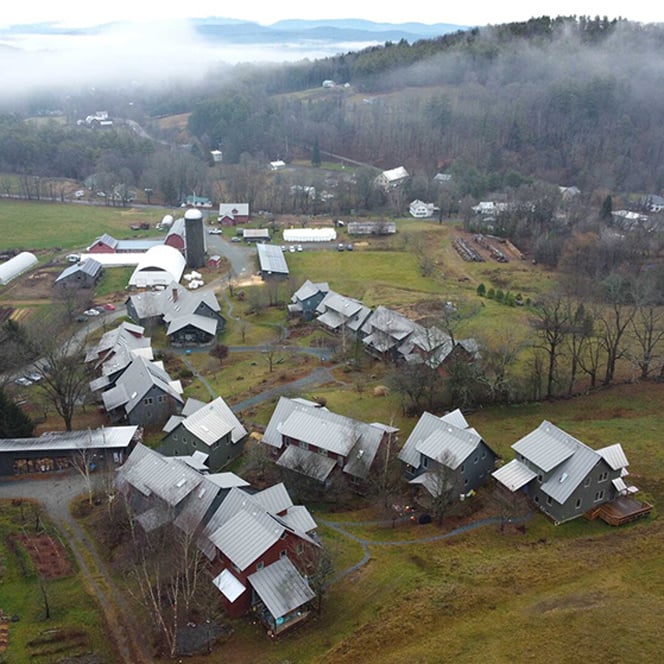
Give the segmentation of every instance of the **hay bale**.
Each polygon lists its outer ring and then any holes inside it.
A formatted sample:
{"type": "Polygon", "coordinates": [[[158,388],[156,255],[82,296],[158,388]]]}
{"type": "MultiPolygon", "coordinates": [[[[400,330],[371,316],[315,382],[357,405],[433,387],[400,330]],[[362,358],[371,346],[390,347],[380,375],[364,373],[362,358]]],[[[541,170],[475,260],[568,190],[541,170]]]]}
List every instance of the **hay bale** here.
{"type": "Polygon", "coordinates": [[[383,385],[379,385],[374,388],[373,392],[374,396],[379,397],[388,395],[389,391],[387,387],[383,385]]]}

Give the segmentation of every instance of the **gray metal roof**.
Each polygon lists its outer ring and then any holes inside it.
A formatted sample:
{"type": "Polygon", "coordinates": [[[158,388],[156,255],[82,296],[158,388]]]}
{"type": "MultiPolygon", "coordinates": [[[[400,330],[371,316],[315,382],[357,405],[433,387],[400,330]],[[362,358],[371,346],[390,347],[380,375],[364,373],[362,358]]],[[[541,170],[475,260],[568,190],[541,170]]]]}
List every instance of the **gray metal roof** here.
{"type": "Polygon", "coordinates": [[[315,594],[293,564],[287,557],[281,559],[247,577],[249,582],[259,596],[266,607],[275,619],[286,615],[315,598],[315,594]]]}
{"type": "Polygon", "coordinates": [[[593,469],[603,459],[594,451],[580,442],[579,445],[571,457],[565,460],[550,476],[541,486],[541,491],[562,505],[593,469]]]}
{"type": "Polygon", "coordinates": [[[512,445],[514,450],[544,472],[548,472],[573,455],[577,446],[580,442],[548,421],[543,421],[538,428],[528,434],[512,445]]]}
{"type": "Polygon", "coordinates": [[[108,233],[104,233],[96,239],[92,246],[98,243],[101,243],[114,249],[118,246],[118,241],[108,233]]]}
{"type": "Polygon", "coordinates": [[[293,411],[300,410],[304,411],[317,405],[312,402],[300,399],[290,399],[286,397],[280,397],[264,433],[262,437],[262,442],[271,446],[281,449],[283,444],[280,428],[293,411]]]}
{"type": "Polygon", "coordinates": [[[616,444],[599,449],[597,452],[608,464],[612,470],[618,470],[624,468],[629,465],[629,463],[622,447],[618,442],[616,444]]]}
{"type": "Polygon", "coordinates": [[[300,473],[322,482],[326,480],[336,465],[336,461],[330,457],[324,456],[314,452],[300,448],[294,445],[288,445],[276,463],[281,466],[300,473]]]}
{"type": "Polygon", "coordinates": [[[427,438],[432,433],[442,426],[441,419],[431,413],[424,411],[419,419],[398,455],[400,460],[414,467],[419,467],[420,463],[420,454],[416,447],[427,438]]]}
{"type": "Polygon", "coordinates": [[[209,455],[199,450],[195,450],[192,455],[185,455],[177,457],[180,460],[199,472],[204,473],[209,470],[207,463],[209,455]]]}
{"type": "Polygon", "coordinates": [[[276,520],[270,515],[255,506],[250,506],[249,509],[241,509],[209,536],[210,541],[241,570],[244,570],[279,540],[285,529],[283,525],[276,520]]]}
{"type": "Polygon", "coordinates": [[[310,408],[311,412],[294,411],[279,428],[280,433],[284,436],[300,441],[305,442],[332,453],[339,454],[345,457],[350,451],[360,435],[358,424],[352,420],[329,412],[310,408]]]}
{"type": "Polygon", "coordinates": [[[328,293],[330,289],[327,282],[311,282],[308,278],[293,295],[290,302],[296,303],[304,301],[320,293],[328,293]]]}
{"type": "Polygon", "coordinates": [[[453,488],[450,482],[442,473],[426,472],[421,474],[409,481],[409,485],[419,485],[424,487],[431,496],[436,497],[440,496],[445,490],[453,488]]]}
{"type": "Polygon", "coordinates": [[[274,485],[252,495],[252,498],[266,510],[272,514],[278,514],[293,507],[293,502],[284,484],[280,482],[274,485]]]}
{"type": "Polygon", "coordinates": [[[294,530],[308,533],[317,528],[317,524],[306,507],[301,505],[294,505],[288,508],[287,512],[279,517],[281,520],[294,530]]]}
{"type": "Polygon", "coordinates": [[[265,244],[257,244],[257,248],[260,271],[276,274],[289,274],[289,269],[282,250],[280,246],[265,244]]]}
{"type": "Polygon", "coordinates": [[[419,453],[448,467],[455,470],[478,448],[482,441],[478,435],[468,430],[462,430],[448,423],[441,422],[441,426],[422,441],[417,444],[416,448],[419,453]]]}
{"type": "Polygon", "coordinates": [[[171,318],[165,335],[169,336],[189,326],[191,326],[211,335],[216,335],[218,326],[218,320],[205,316],[197,314],[187,314],[171,318]]]}
{"type": "Polygon", "coordinates": [[[246,487],[251,485],[247,481],[232,472],[227,471],[225,472],[215,473],[207,475],[207,479],[213,482],[222,489],[230,489],[234,487],[246,487]]]}
{"type": "Polygon", "coordinates": [[[221,397],[218,397],[211,402],[202,406],[182,421],[182,426],[206,444],[211,446],[230,432],[233,444],[237,442],[247,435],[247,431],[232,411],[221,397]]]}
{"type": "Polygon", "coordinates": [[[94,278],[102,271],[102,264],[92,258],[88,258],[84,260],[68,267],[56,278],[55,283],[65,279],[74,274],[80,272],[94,278]]]}
{"type": "Polygon", "coordinates": [[[136,433],[138,427],[134,425],[128,426],[117,426],[103,427],[98,429],[63,432],[50,432],[38,437],[26,438],[0,439],[0,452],[54,451],[60,450],[103,449],[124,449],[128,447],[136,433]]]}
{"type": "MultiPolygon", "coordinates": [[[[209,480],[208,476],[202,476],[202,480],[188,495],[173,524],[186,533],[191,534],[196,531],[204,519],[213,502],[219,493],[220,489],[217,484],[209,480]]],[[[187,463],[185,460],[179,463],[187,463]]]]}
{"type": "Polygon", "coordinates": [[[513,492],[518,490],[537,477],[537,473],[532,470],[519,461],[514,459],[491,474],[494,478],[508,489],[513,492]]]}
{"type": "Polygon", "coordinates": [[[408,318],[397,312],[380,305],[376,309],[367,319],[362,327],[362,331],[368,334],[372,334],[381,333],[393,340],[393,345],[404,340],[408,336],[417,330],[419,326],[408,318]]]}

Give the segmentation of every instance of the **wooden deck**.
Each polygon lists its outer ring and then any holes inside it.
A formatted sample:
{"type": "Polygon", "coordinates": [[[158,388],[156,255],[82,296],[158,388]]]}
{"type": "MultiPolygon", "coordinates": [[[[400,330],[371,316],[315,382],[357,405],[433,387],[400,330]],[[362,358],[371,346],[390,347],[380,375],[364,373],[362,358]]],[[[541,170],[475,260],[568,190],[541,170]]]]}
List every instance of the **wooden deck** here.
{"type": "Polygon", "coordinates": [[[622,496],[613,501],[604,504],[587,512],[585,516],[590,520],[600,518],[608,524],[612,526],[619,526],[644,517],[650,513],[653,507],[651,504],[641,502],[629,496],[622,496]]]}

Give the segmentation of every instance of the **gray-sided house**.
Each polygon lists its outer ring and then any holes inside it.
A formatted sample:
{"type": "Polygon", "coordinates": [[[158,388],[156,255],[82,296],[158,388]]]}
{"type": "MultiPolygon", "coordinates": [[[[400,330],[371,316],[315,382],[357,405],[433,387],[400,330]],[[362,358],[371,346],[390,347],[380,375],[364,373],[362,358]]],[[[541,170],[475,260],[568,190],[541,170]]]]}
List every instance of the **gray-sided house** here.
{"type": "Polygon", "coordinates": [[[330,290],[327,282],[322,282],[314,283],[307,279],[293,295],[291,298],[291,302],[288,306],[288,314],[292,316],[301,316],[303,320],[310,321],[313,317],[316,309],[325,296],[330,290]]]}
{"type": "Polygon", "coordinates": [[[127,458],[140,437],[137,426],[120,426],[116,427],[104,427],[93,430],[62,432],[51,432],[38,437],[13,439],[0,439],[0,475],[16,475],[32,473],[41,473],[70,468],[72,463],[88,463],[98,467],[105,465],[109,467],[121,464],[127,458]]]}
{"type": "Polygon", "coordinates": [[[327,331],[337,334],[342,334],[349,332],[359,336],[361,327],[371,313],[370,309],[357,300],[339,294],[331,290],[324,297],[316,308],[317,322],[327,331]]]}
{"type": "Polygon", "coordinates": [[[450,501],[458,499],[486,483],[496,464],[497,455],[474,429],[472,429],[459,409],[440,417],[427,412],[423,413],[398,455],[402,463],[402,471],[409,484],[424,489],[420,493],[420,500],[424,505],[433,498],[438,498],[445,492],[450,501]]]}
{"type": "Polygon", "coordinates": [[[92,289],[102,276],[103,270],[101,263],[91,258],[87,258],[79,263],[74,264],[66,268],[56,279],[54,285],[59,288],[66,289],[92,289]]]}
{"type": "Polygon", "coordinates": [[[260,276],[265,281],[271,280],[286,279],[289,275],[289,269],[282,248],[279,246],[259,243],[256,247],[258,256],[260,276]]]}
{"type": "Polygon", "coordinates": [[[172,456],[182,456],[191,455],[195,452],[202,452],[208,455],[207,464],[210,469],[215,470],[227,464],[242,453],[244,440],[247,435],[247,431],[222,398],[218,397],[206,405],[194,400],[188,400],[181,416],[175,415],[170,418],[163,429],[166,433],[159,448],[161,453],[172,456]]]}
{"type": "Polygon", "coordinates": [[[635,493],[638,489],[626,485],[624,479],[628,474],[627,468],[628,462],[621,445],[617,444],[594,450],[550,422],[544,420],[537,428],[512,445],[516,458],[494,472],[493,477],[509,492],[524,491],[538,508],[558,524],[571,520],[621,497],[635,493]]]}
{"type": "Polygon", "coordinates": [[[173,281],[168,288],[160,291],[147,291],[133,295],[126,302],[128,315],[136,323],[147,326],[165,323],[170,332],[169,336],[178,343],[190,342],[196,343],[208,342],[225,329],[225,319],[220,313],[221,307],[212,289],[190,291],[173,281]],[[207,318],[210,322],[201,321],[201,318],[207,318]],[[188,340],[188,335],[194,337],[188,340]]]}
{"type": "Polygon", "coordinates": [[[151,362],[141,356],[136,356],[115,380],[114,384],[100,394],[105,409],[112,423],[124,423],[148,426],[162,425],[173,414],[179,411],[183,405],[182,386],[178,380],[172,380],[160,362],[151,362]]]}
{"type": "Polygon", "coordinates": [[[268,446],[278,465],[304,475],[324,484],[329,481],[335,471],[340,472],[354,484],[361,487],[368,479],[382,443],[390,436],[394,436],[397,430],[378,423],[369,424],[333,413],[315,403],[302,399],[291,399],[281,396],[263,435],[262,442],[268,446]]]}

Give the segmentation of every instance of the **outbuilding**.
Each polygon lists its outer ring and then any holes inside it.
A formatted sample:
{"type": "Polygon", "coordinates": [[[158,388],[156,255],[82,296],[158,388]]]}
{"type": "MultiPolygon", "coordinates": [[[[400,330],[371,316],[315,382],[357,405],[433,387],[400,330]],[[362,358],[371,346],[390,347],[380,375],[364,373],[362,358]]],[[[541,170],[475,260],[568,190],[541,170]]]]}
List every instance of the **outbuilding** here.
{"type": "Polygon", "coordinates": [[[23,273],[27,271],[37,264],[38,260],[35,255],[29,252],[22,252],[0,265],[0,285],[5,285],[23,273]]]}

